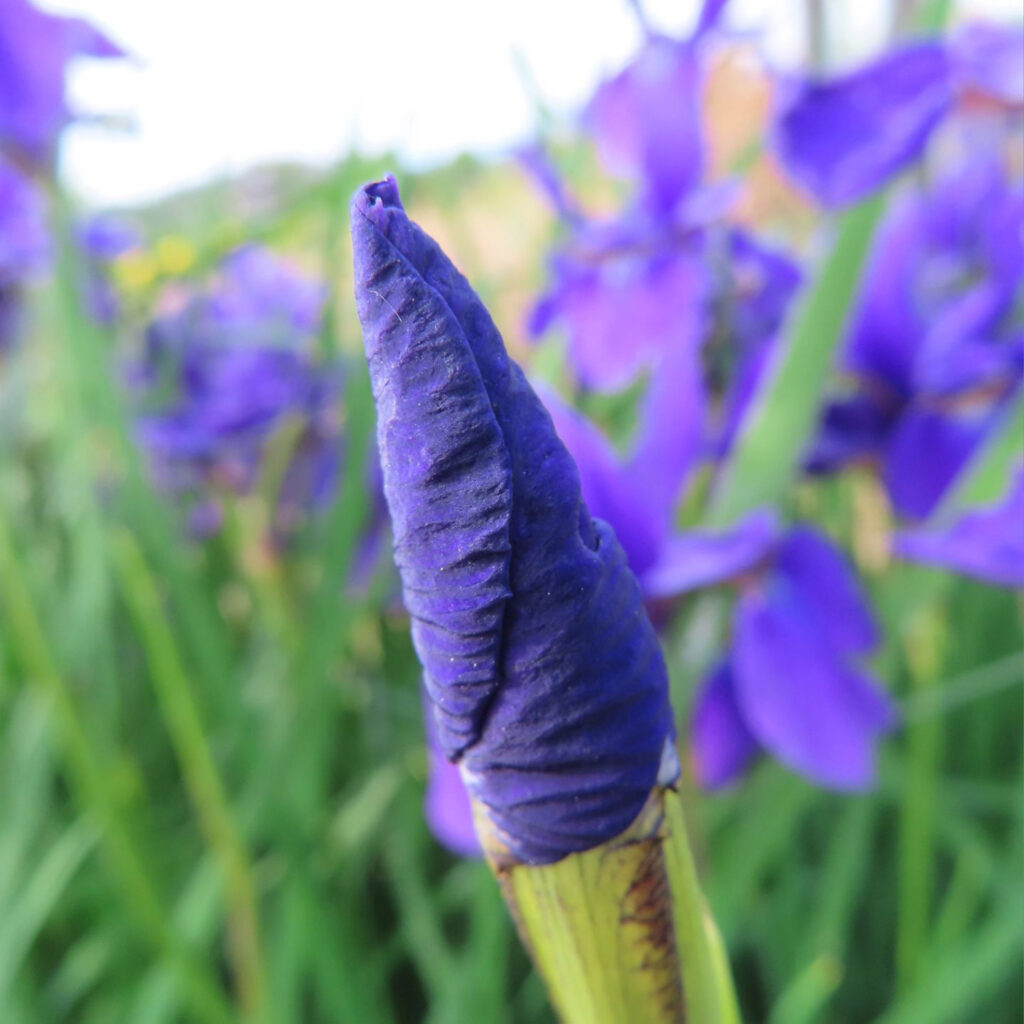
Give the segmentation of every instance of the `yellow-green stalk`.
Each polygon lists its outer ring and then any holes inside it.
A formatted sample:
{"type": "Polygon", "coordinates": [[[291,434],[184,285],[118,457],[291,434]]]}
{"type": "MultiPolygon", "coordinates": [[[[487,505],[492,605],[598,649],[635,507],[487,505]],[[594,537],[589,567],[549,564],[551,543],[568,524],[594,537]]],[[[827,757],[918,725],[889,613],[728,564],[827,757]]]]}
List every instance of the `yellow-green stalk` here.
{"type": "Polygon", "coordinates": [[[476,807],[477,825],[486,853],[523,940],[564,1024],[740,1024],[724,947],[702,895],[687,837],[681,801],[676,790],[658,787],[630,828],[609,842],[549,865],[535,866],[515,862],[495,838],[484,808],[476,807]]]}

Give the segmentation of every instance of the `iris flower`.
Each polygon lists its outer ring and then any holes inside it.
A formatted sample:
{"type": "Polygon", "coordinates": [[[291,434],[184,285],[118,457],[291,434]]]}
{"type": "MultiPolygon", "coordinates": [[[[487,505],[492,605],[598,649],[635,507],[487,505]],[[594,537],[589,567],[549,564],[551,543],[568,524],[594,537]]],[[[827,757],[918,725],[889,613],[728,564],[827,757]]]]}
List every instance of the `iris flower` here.
{"type": "Polygon", "coordinates": [[[473,798],[486,814],[489,830],[520,863],[544,864],[597,846],[626,830],[659,783],[671,782],[678,771],[665,665],[637,583],[611,527],[591,515],[581,495],[578,473],[542,404],[505,351],[499,333],[475,293],[442,252],[406,215],[393,178],[357,192],[352,208],[357,294],[378,415],[378,442],[403,591],[439,748],[459,769],[473,798]]]}
{"type": "Polygon", "coordinates": [[[807,461],[812,473],[828,472],[855,460],[878,465],[896,510],[909,518],[927,518],[966,462],[997,423],[1024,378],[1024,328],[1019,299],[1024,278],[1024,245],[1019,232],[1007,228],[1024,220],[1024,189],[1011,181],[997,158],[982,154],[941,177],[929,190],[902,198],[882,227],[869,263],[841,363],[853,383],[852,390],[826,407],[820,432],[807,461]]]}
{"type": "Polygon", "coordinates": [[[722,0],[704,2],[694,33],[683,40],[673,39],[647,29],[643,46],[631,62],[619,74],[600,85],[584,112],[584,123],[609,169],[636,182],[639,188],[639,205],[656,216],[669,217],[697,188],[703,176],[706,149],[702,118],[702,99],[704,83],[704,44],[717,28],[726,5],[722,0]]]}
{"type": "Polygon", "coordinates": [[[277,494],[275,528],[286,534],[310,509],[324,505],[332,496],[337,482],[340,456],[340,378],[336,372],[316,365],[309,348],[323,302],[323,289],[263,249],[247,247],[231,255],[208,290],[189,297],[178,311],[161,316],[148,327],[144,356],[132,372],[142,410],[137,422],[137,434],[150,455],[159,484],[188,498],[194,532],[207,533],[220,525],[220,493],[248,493],[261,481],[270,438],[291,421],[299,430],[277,494]]]}
{"type": "Polygon", "coordinates": [[[584,386],[603,391],[622,389],[642,371],[658,366],[666,352],[700,346],[710,288],[704,227],[721,213],[727,193],[702,188],[706,145],[700,105],[705,73],[705,49],[719,22],[724,3],[706,2],[694,34],[680,41],[647,30],[644,46],[626,68],[600,86],[584,113],[584,125],[611,171],[628,176],[636,192],[628,208],[609,219],[589,219],[549,165],[532,152],[528,167],[566,222],[569,234],[550,260],[550,285],[531,315],[529,330],[536,337],[557,324],[567,329],[572,362],[584,386]]]}

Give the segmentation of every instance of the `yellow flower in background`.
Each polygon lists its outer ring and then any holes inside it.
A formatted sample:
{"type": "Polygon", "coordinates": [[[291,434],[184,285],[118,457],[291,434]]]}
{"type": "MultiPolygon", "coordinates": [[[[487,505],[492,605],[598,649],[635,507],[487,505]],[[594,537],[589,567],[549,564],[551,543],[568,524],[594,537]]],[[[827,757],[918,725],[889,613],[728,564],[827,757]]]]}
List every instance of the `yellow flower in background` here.
{"type": "Polygon", "coordinates": [[[190,240],[180,235],[168,235],[158,240],[154,248],[154,256],[160,273],[166,276],[179,276],[186,273],[195,265],[197,258],[196,248],[190,240]]]}

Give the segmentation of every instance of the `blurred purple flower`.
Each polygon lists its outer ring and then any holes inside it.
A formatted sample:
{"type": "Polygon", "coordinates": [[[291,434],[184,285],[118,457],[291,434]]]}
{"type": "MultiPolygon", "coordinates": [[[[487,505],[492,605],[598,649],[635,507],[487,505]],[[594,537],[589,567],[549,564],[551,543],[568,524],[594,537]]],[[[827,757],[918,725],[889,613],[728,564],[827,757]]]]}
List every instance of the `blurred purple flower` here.
{"type": "Polygon", "coordinates": [[[156,319],[147,332],[145,355],[132,372],[144,408],[136,423],[140,439],[151,456],[158,481],[167,489],[189,494],[194,502],[192,517],[195,528],[215,528],[220,522],[214,510],[218,492],[248,493],[257,485],[263,474],[269,440],[290,422],[297,432],[282,473],[274,517],[275,530],[287,535],[299,519],[330,500],[337,482],[342,443],[340,413],[341,378],[337,371],[317,365],[308,348],[320,312],[313,298],[324,291],[268,252],[246,248],[225,259],[219,278],[204,292],[193,296],[182,311],[156,319]]]}
{"type": "Polygon", "coordinates": [[[725,5],[721,0],[704,3],[694,35],[678,41],[650,32],[636,57],[620,74],[599,86],[583,118],[610,170],[629,176],[636,185],[636,201],[626,210],[610,219],[588,220],[542,152],[530,150],[523,161],[569,227],[568,238],[550,260],[551,284],[534,309],[528,326],[535,337],[557,323],[567,328],[572,362],[585,386],[604,391],[621,389],[641,372],[658,366],[667,352],[698,347],[704,334],[708,287],[704,227],[720,215],[732,192],[720,188],[700,189],[706,156],[701,106],[704,74],[703,47],[716,27],[725,5]]]}
{"type": "Polygon", "coordinates": [[[851,73],[826,80],[794,79],[785,84],[775,127],[775,148],[786,171],[822,204],[834,207],[856,202],[887,183],[895,175],[919,160],[932,136],[961,99],[977,97],[1011,108],[1024,106],[1024,37],[1018,27],[977,24],[969,26],[949,42],[933,40],[913,42],[891,51],[851,73]]]}
{"type": "Polygon", "coordinates": [[[853,73],[825,81],[810,79],[789,83],[776,126],[776,149],[785,169],[820,202],[833,207],[856,201],[880,186],[894,174],[919,158],[931,135],[953,105],[951,60],[944,44],[929,41],[910,44],[889,53],[853,73]]]}
{"type": "Polygon", "coordinates": [[[120,217],[109,215],[98,215],[90,218],[84,223],[79,231],[79,243],[88,255],[104,262],[109,262],[138,246],[142,239],[140,232],[132,223],[120,217]]]}
{"type": "Polygon", "coordinates": [[[1024,468],[1017,472],[1005,496],[993,506],[968,512],[946,528],[928,528],[898,533],[894,540],[894,550],[897,555],[909,560],[938,566],[988,582],[1007,587],[1024,588],[1024,468]]]}
{"type": "Polygon", "coordinates": [[[1019,300],[1024,272],[1024,240],[1014,227],[1024,223],[1024,190],[1010,182],[996,159],[982,156],[940,180],[927,192],[911,195],[895,207],[880,231],[868,266],[842,363],[855,382],[854,393],[829,405],[807,463],[813,473],[827,472],[857,459],[879,464],[892,500],[899,513],[920,519],[928,515],[978,445],[997,422],[1008,399],[1018,390],[1024,373],[1024,324],[1019,300]]]}
{"type": "Polygon", "coordinates": [[[47,266],[51,257],[43,197],[35,184],[0,155],[0,353],[12,346],[18,337],[22,308],[22,295],[25,282],[47,266]]]}
{"type": "MultiPolygon", "coordinates": [[[[765,750],[819,784],[840,789],[865,787],[872,779],[872,752],[877,739],[895,723],[895,714],[887,698],[854,662],[877,644],[877,628],[849,567],[827,539],[805,527],[784,533],[772,512],[755,512],[725,532],[674,531],[672,489],[660,489],[654,461],[619,460],[598,429],[552,395],[544,395],[557,429],[577,464],[584,496],[593,514],[607,520],[619,537],[649,601],[656,606],[701,589],[733,582],[741,591],[734,613],[732,651],[708,678],[697,700],[692,730],[700,781],[711,788],[734,781],[758,751],[765,750]]],[[[636,450],[658,445],[643,435],[636,450]]],[[[678,467],[667,474],[680,480],[678,467]]]]}
{"type": "Polygon", "coordinates": [[[701,259],[702,240],[684,225],[674,228],[644,216],[630,217],[617,223],[581,224],[550,263],[552,284],[533,311],[528,329],[538,336],[556,322],[566,326],[572,362],[584,386],[603,391],[618,390],[632,381],[641,371],[658,365],[667,351],[697,348],[703,334],[708,281],[701,259]]]}
{"type": "Polygon", "coordinates": [[[476,832],[471,800],[459,767],[445,756],[438,742],[432,711],[427,703],[424,716],[427,739],[428,767],[428,781],[424,801],[424,813],[428,825],[438,840],[454,854],[463,857],[480,857],[483,851],[476,832]]]}
{"type": "Polygon", "coordinates": [[[141,244],[141,236],[137,229],[126,220],[111,216],[97,216],[91,218],[82,225],[78,233],[78,239],[85,257],[83,269],[85,302],[90,314],[96,322],[104,326],[109,326],[116,322],[121,310],[120,300],[110,276],[110,266],[116,259],[141,244]]]}
{"type": "Polygon", "coordinates": [[[874,779],[874,749],[878,739],[898,722],[894,705],[872,677],[855,662],[877,645],[877,630],[869,609],[846,562],[823,536],[805,527],[790,531],[769,560],[743,587],[735,609],[731,651],[706,680],[696,700],[691,732],[699,781],[712,789],[737,780],[757,753],[766,752],[819,785],[842,790],[867,788],[874,779]]]}
{"type": "Polygon", "coordinates": [[[722,0],[710,0],[704,4],[693,36],[679,41],[649,31],[640,51],[623,71],[600,86],[584,112],[584,121],[609,169],[633,180],[639,186],[639,205],[656,216],[667,216],[696,189],[703,175],[705,155],[702,109],[704,78],[702,44],[716,27],[726,6],[722,0]]]}
{"type": "Polygon", "coordinates": [[[60,131],[74,118],[65,94],[65,79],[68,62],[79,56],[106,58],[123,56],[122,50],[83,19],[49,14],[38,9],[25,0],[4,0],[0,7],[0,150],[6,150],[36,166],[46,166],[52,159],[60,131]]]}

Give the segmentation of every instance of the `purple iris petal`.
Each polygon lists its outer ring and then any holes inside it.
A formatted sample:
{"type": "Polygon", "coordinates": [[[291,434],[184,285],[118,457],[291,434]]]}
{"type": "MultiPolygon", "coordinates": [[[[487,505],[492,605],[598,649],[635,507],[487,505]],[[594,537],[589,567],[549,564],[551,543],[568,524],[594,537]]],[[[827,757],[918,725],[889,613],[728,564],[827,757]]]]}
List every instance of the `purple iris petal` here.
{"type": "Polygon", "coordinates": [[[12,282],[40,270],[48,264],[51,254],[46,225],[46,216],[42,192],[29,178],[0,156],[0,284],[12,282]]]}
{"type": "Polygon", "coordinates": [[[709,0],[703,5],[693,37],[681,41],[650,33],[638,54],[623,71],[600,86],[584,112],[584,121],[610,170],[639,182],[641,205],[661,216],[675,210],[680,201],[694,192],[702,177],[705,160],[705,142],[701,115],[704,80],[700,43],[716,28],[726,5],[724,0],[709,0]]]}
{"type": "Polygon", "coordinates": [[[704,142],[701,118],[702,74],[698,55],[691,43],[658,36],[650,37],[632,63],[617,76],[600,86],[585,112],[585,122],[610,170],[642,182],[642,202],[652,210],[665,214],[673,209],[682,197],[694,189],[702,177],[704,161],[704,142]]]}
{"type": "Polygon", "coordinates": [[[943,567],[985,581],[1008,587],[1024,587],[1024,470],[1020,470],[1004,499],[990,507],[970,512],[945,529],[924,529],[899,533],[894,540],[894,549],[902,558],[943,567]]]}
{"type": "Polygon", "coordinates": [[[83,20],[44,13],[25,0],[4,0],[0,7],[0,149],[9,148],[38,164],[46,164],[51,158],[59,133],[73,117],[65,96],[65,77],[68,63],[77,56],[116,57],[124,55],[112,42],[83,20]]]}
{"type": "Polygon", "coordinates": [[[697,778],[700,784],[707,789],[717,789],[728,785],[740,778],[760,751],[760,745],[748,727],[737,701],[732,666],[727,660],[720,663],[706,679],[697,695],[691,723],[691,733],[697,778]]]}
{"type": "Polygon", "coordinates": [[[874,780],[874,749],[877,739],[896,722],[893,704],[865,673],[850,666],[807,619],[805,605],[778,598],[768,590],[744,594],[737,609],[733,661],[736,698],[744,720],[757,740],[785,765],[823,785],[839,789],[862,789],[874,780]]]}
{"type": "Polygon", "coordinates": [[[894,175],[918,159],[932,133],[951,107],[953,97],[951,60],[945,46],[936,42],[921,42],[905,46],[848,75],[828,81],[806,81],[794,86],[776,125],[777,150],[786,170],[819,201],[831,207],[855,202],[886,183],[894,175]]]}
{"type": "Polygon", "coordinates": [[[883,473],[885,484],[895,508],[908,518],[923,519],[931,513],[980,444],[1000,418],[1000,408],[984,404],[971,404],[963,408],[913,407],[902,416],[889,442],[883,473]]]}
{"type": "Polygon", "coordinates": [[[685,483],[701,458],[707,417],[707,399],[700,348],[691,342],[667,350],[652,377],[640,410],[640,431],[628,464],[626,486],[646,504],[656,510],[661,520],[660,540],[667,538],[685,483]]]}
{"type": "Polygon", "coordinates": [[[659,553],[657,562],[641,576],[641,580],[646,594],[654,598],[678,596],[693,590],[726,582],[752,570],[772,552],[778,544],[780,532],[777,516],[770,512],[754,512],[726,532],[716,534],[694,531],[670,538],[659,553]]]}
{"type": "Polygon", "coordinates": [[[538,335],[554,322],[564,323],[568,333],[572,362],[584,384],[599,391],[615,391],[625,386],[643,370],[656,365],[667,350],[698,346],[703,327],[706,273],[691,242],[652,227],[616,231],[612,228],[578,233],[570,247],[552,260],[552,287],[535,309],[530,325],[531,333],[538,335]]]}
{"type": "Polygon", "coordinates": [[[446,757],[432,748],[429,753],[429,776],[424,805],[425,816],[429,826],[437,838],[456,855],[466,857],[480,857],[482,852],[479,840],[476,834],[470,797],[462,778],[459,766],[448,761],[446,757]]]}
{"type": "Polygon", "coordinates": [[[797,527],[791,531],[779,548],[776,564],[777,582],[787,590],[787,600],[801,604],[808,629],[819,634],[837,653],[850,655],[867,653],[879,643],[879,633],[876,623],[851,567],[835,546],[822,535],[806,527],[797,527]]]}
{"type": "Polygon", "coordinates": [[[805,467],[811,474],[824,474],[833,472],[848,464],[863,461],[880,461],[899,410],[887,410],[872,395],[856,394],[848,398],[831,402],[827,405],[816,437],[806,457],[805,467]]]}
{"type": "Polygon", "coordinates": [[[506,352],[496,328],[472,289],[433,241],[407,218],[391,178],[359,191],[352,206],[357,293],[378,413],[378,441],[404,594],[442,749],[462,766],[464,779],[512,853],[527,863],[549,862],[607,840],[627,827],[651,793],[674,734],[664,662],[624,553],[607,525],[592,519],[580,495],[578,474],[540,402],[506,352]]]}
{"type": "Polygon", "coordinates": [[[854,310],[852,326],[846,344],[843,364],[850,371],[868,379],[878,381],[898,397],[911,389],[917,351],[922,335],[927,328],[927,310],[916,301],[919,290],[914,279],[928,258],[928,209],[915,199],[895,206],[879,230],[866,270],[863,285],[854,310]]]}

